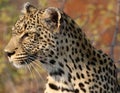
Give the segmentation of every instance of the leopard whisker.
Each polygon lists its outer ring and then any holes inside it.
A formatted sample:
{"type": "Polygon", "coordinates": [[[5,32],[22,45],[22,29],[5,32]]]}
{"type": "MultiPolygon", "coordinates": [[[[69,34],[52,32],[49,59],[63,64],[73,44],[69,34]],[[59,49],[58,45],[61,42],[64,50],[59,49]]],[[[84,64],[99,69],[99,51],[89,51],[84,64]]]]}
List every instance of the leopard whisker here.
{"type": "Polygon", "coordinates": [[[33,64],[35,64],[41,71],[42,68],[38,62],[36,61],[34,61],[33,64]]]}
{"type": "MultiPolygon", "coordinates": [[[[34,64],[35,64],[35,62],[33,63],[32,61],[31,65],[38,74],[39,76],[42,80],[43,81],[44,81],[39,71],[37,70],[39,69],[35,68],[34,64]]],[[[36,64],[37,67],[38,67],[39,64],[36,64]]],[[[30,58],[29,60],[31,60],[30,58]]],[[[40,68],[40,67],[39,66],[39,68],[40,68]]]]}
{"type": "MultiPolygon", "coordinates": [[[[36,66],[37,68],[35,69],[40,69],[41,70],[42,69],[40,65],[41,64],[38,64],[35,60],[32,64],[36,66]]],[[[39,77],[42,79],[43,84],[44,83],[46,82],[43,82],[44,81],[43,78],[38,70],[36,71],[39,73],[39,77]]]]}
{"type": "MultiPolygon", "coordinates": [[[[39,69],[43,69],[42,68],[40,65],[39,60],[36,60],[31,63],[35,64],[39,69]]],[[[32,60],[35,60],[31,57],[28,57],[32,60]]]]}
{"type": "Polygon", "coordinates": [[[36,70],[32,63],[30,63],[31,66],[35,72],[34,72],[36,85],[36,89],[39,89],[39,79],[37,78],[37,74],[35,74],[36,70]]]}
{"type": "MultiPolygon", "coordinates": [[[[25,65],[26,64],[25,68],[29,71],[32,76],[32,78],[36,79],[34,74],[32,70],[30,65],[26,63],[28,62],[24,61],[25,65]]],[[[30,86],[32,89],[33,85],[33,82],[31,80],[30,82],[30,86]]]]}
{"type": "Polygon", "coordinates": [[[31,69],[31,73],[33,73],[36,84],[37,90],[39,87],[38,82],[39,82],[37,77],[35,73],[34,73],[33,69],[34,71],[35,70],[31,62],[29,65],[33,70],[32,70],[31,69]]]}

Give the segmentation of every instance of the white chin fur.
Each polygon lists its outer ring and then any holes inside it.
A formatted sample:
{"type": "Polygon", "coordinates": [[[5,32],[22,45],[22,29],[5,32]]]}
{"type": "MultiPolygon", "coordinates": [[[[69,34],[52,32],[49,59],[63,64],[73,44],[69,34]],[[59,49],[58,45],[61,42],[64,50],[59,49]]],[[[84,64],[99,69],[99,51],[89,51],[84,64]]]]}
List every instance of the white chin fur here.
{"type": "Polygon", "coordinates": [[[26,65],[21,65],[19,64],[13,63],[14,66],[19,69],[20,68],[26,67],[24,66],[26,65]]]}

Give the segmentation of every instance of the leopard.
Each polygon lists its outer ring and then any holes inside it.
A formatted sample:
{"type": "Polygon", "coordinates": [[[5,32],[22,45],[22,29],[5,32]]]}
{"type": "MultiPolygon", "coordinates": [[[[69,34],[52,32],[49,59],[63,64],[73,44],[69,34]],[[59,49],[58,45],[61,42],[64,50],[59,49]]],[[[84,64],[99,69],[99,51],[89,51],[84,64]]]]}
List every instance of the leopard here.
{"type": "Polygon", "coordinates": [[[61,9],[54,7],[50,7],[42,9],[39,9],[35,6],[28,2],[26,2],[23,6],[23,8],[19,17],[15,24],[12,28],[12,34],[11,38],[9,42],[6,46],[4,50],[11,64],[12,64],[17,68],[22,68],[27,66],[36,62],[40,63],[43,69],[45,69],[48,74],[47,78],[47,82],[45,88],[44,93],[118,93],[118,88],[119,84],[118,83],[116,69],[117,69],[112,59],[105,53],[101,50],[94,47],[91,42],[86,36],[85,32],[83,32],[81,27],[69,16],[63,11],[61,9]]]}

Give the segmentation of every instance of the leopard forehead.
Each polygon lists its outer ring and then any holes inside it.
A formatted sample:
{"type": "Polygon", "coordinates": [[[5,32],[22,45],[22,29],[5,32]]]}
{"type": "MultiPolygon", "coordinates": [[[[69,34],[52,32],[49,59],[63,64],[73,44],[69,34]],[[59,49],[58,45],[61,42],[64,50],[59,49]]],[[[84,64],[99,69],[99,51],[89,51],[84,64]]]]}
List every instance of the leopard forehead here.
{"type": "MultiPolygon", "coordinates": [[[[80,30],[79,28],[71,18],[62,11],[57,8],[53,7],[51,7],[44,9],[38,9],[33,6],[29,5],[29,3],[26,3],[24,7],[25,9],[22,10],[22,14],[19,17],[19,18],[14,26],[13,25],[12,31],[13,33],[18,34],[20,33],[29,31],[29,30],[34,28],[35,30],[36,28],[36,31],[43,29],[50,30],[48,31],[54,32],[62,30],[64,30],[64,34],[65,33],[70,30],[80,30]]],[[[76,31],[75,33],[77,33],[76,31]]]]}
{"type": "Polygon", "coordinates": [[[31,12],[28,14],[21,14],[19,17],[19,18],[15,24],[12,29],[13,33],[14,33],[18,34],[29,30],[33,28],[37,28],[38,24],[40,24],[40,25],[38,25],[42,27],[42,23],[41,25],[40,21],[41,20],[40,17],[42,15],[42,11],[36,10],[35,12],[31,12]]]}

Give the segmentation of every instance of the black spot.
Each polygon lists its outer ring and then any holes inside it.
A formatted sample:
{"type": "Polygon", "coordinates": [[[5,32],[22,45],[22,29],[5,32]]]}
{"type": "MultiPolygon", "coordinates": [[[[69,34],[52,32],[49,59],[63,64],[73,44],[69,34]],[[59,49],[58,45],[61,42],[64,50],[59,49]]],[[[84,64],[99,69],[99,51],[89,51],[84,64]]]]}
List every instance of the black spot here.
{"type": "Polygon", "coordinates": [[[100,87],[98,85],[94,84],[94,87],[96,88],[100,87]]]}
{"type": "Polygon", "coordinates": [[[76,68],[77,70],[77,67],[75,63],[73,62],[75,70],[76,68]]]}
{"type": "Polygon", "coordinates": [[[58,56],[55,56],[56,59],[58,59],[58,56]]]}
{"type": "Polygon", "coordinates": [[[90,83],[86,81],[83,83],[88,84],[90,83]]]}
{"type": "MultiPolygon", "coordinates": [[[[94,93],[94,91],[90,91],[90,93],[94,93]]],[[[100,93],[101,93],[101,92],[100,91],[100,93]]]]}
{"type": "Polygon", "coordinates": [[[65,42],[68,43],[68,41],[69,40],[65,39],[65,42]]]}
{"type": "Polygon", "coordinates": [[[87,39],[84,39],[84,40],[85,45],[89,44],[88,43],[87,39]]]}
{"type": "Polygon", "coordinates": [[[93,51],[93,55],[96,55],[96,53],[97,52],[93,51]]]}
{"type": "Polygon", "coordinates": [[[76,47],[75,50],[76,55],[78,52],[76,47]]]}
{"type": "Polygon", "coordinates": [[[68,81],[71,82],[71,79],[72,77],[70,73],[68,73],[68,81]]]}
{"type": "MultiPolygon", "coordinates": [[[[81,56],[84,57],[84,55],[85,54],[81,53],[81,56]]],[[[82,58],[81,57],[81,59],[82,59],[82,58]]]]}
{"type": "Polygon", "coordinates": [[[73,80],[76,80],[76,77],[73,77],[73,80]]]}
{"type": "Polygon", "coordinates": [[[77,89],[75,89],[75,93],[79,93],[79,90],[77,89]]]}
{"type": "Polygon", "coordinates": [[[76,46],[79,47],[79,43],[77,42],[76,41],[76,46]]]}
{"type": "Polygon", "coordinates": [[[40,62],[44,64],[45,63],[47,62],[41,60],[40,62]]]}
{"type": "Polygon", "coordinates": [[[90,56],[91,54],[91,50],[89,49],[87,49],[87,52],[90,56]]]}
{"type": "Polygon", "coordinates": [[[25,30],[27,28],[27,24],[25,24],[24,26],[25,30]]]}
{"type": "Polygon", "coordinates": [[[83,66],[79,65],[79,68],[82,72],[82,67],[83,66]]]}
{"type": "Polygon", "coordinates": [[[63,70],[59,68],[59,70],[58,68],[59,73],[64,74],[64,71],[63,70]]]}
{"type": "Polygon", "coordinates": [[[62,59],[66,62],[67,62],[67,59],[66,58],[62,59]]]}
{"type": "Polygon", "coordinates": [[[59,43],[60,42],[56,41],[56,44],[59,45],[59,43]]]}
{"type": "Polygon", "coordinates": [[[81,45],[84,50],[86,49],[84,44],[82,42],[82,45],[81,45]]]}
{"type": "Polygon", "coordinates": [[[80,88],[85,86],[84,85],[83,83],[79,83],[79,86],[80,88]]]}
{"type": "Polygon", "coordinates": [[[100,75],[101,81],[104,82],[104,80],[103,75],[100,75]]]}
{"type": "Polygon", "coordinates": [[[79,80],[80,78],[80,76],[77,72],[76,75],[79,80]]]}
{"type": "Polygon", "coordinates": [[[78,56],[75,60],[77,62],[81,61],[80,60],[78,56]]]}
{"type": "Polygon", "coordinates": [[[107,89],[106,84],[103,85],[104,89],[107,89]]]}
{"type": "Polygon", "coordinates": [[[97,72],[95,68],[94,67],[93,69],[96,74],[97,72]]]}
{"type": "Polygon", "coordinates": [[[101,57],[100,54],[97,54],[97,57],[100,58],[101,57]]]}
{"type": "Polygon", "coordinates": [[[100,88],[100,93],[102,93],[102,88],[100,88]]]}
{"type": "Polygon", "coordinates": [[[50,72],[50,74],[51,76],[56,75],[62,76],[63,73],[64,75],[64,71],[60,68],[59,67],[56,71],[50,72]]]}
{"type": "Polygon", "coordinates": [[[89,58],[89,54],[86,54],[86,57],[89,58]]]}
{"type": "Polygon", "coordinates": [[[64,46],[62,46],[61,49],[64,50],[64,46]]]}
{"type": "Polygon", "coordinates": [[[89,82],[91,82],[91,79],[88,79],[89,82]]]}
{"type": "Polygon", "coordinates": [[[56,50],[59,51],[59,50],[58,46],[56,50]]]}
{"type": "Polygon", "coordinates": [[[43,39],[43,37],[39,37],[39,39],[43,39]]]}
{"type": "MultiPolygon", "coordinates": [[[[102,71],[101,67],[99,67],[98,73],[101,73],[102,71]]],[[[110,72],[111,72],[111,71],[110,70],[110,72]]]]}
{"type": "Polygon", "coordinates": [[[66,36],[66,33],[63,33],[64,36],[66,36]]]}
{"type": "Polygon", "coordinates": [[[72,23],[70,24],[71,28],[75,29],[73,28],[75,28],[73,24],[72,23]]]}
{"type": "Polygon", "coordinates": [[[52,51],[50,51],[50,54],[53,55],[55,53],[52,51]]]}
{"type": "Polygon", "coordinates": [[[99,76],[97,74],[96,76],[97,80],[99,80],[99,76]]]}
{"type": "Polygon", "coordinates": [[[51,89],[58,90],[59,90],[59,87],[57,85],[50,83],[49,82],[49,86],[51,89]]]}
{"type": "Polygon", "coordinates": [[[62,43],[63,43],[63,40],[59,41],[62,43]]]}
{"type": "Polygon", "coordinates": [[[71,55],[69,55],[70,58],[73,63],[74,61],[71,55]]]}
{"type": "Polygon", "coordinates": [[[91,59],[95,62],[97,62],[97,59],[94,57],[91,59]]]}
{"type": "Polygon", "coordinates": [[[62,87],[61,89],[62,93],[64,91],[70,92],[74,92],[74,90],[62,87]]]}
{"type": "Polygon", "coordinates": [[[70,72],[72,72],[71,68],[66,64],[66,65],[70,72]]]}
{"type": "Polygon", "coordinates": [[[61,67],[65,67],[64,66],[60,61],[59,64],[61,67]]]}
{"type": "Polygon", "coordinates": [[[52,57],[52,55],[50,54],[47,55],[50,57],[52,57]]]}
{"type": "Polygon", "coordinates": [[[83,37],[79,36],[79,40],[82,40],[82,38],[83,37]]]}
{"type": "Polygon", "coordinates": [[[88,70],[91,70],[89,66],[87,64],[86,67],[88,70]]]}
{"type": "Polygon", "coordinates": [[[79,83],[79,85],[80,89],[84,92],[86,92],[85,87],[84,89],[84,84],[83,83],[79,83]]]}
{"type": "Polygon", "coordinates": [[[75,23],[74,20],[71,20],[71,22],[74,26],[75,23]]]}
{"type": "Polygon", "coordinates": [[[51,64],[55,64],[57,62],[54,60],[50,60],[50,61],[51,64]]]}
{"type": "Polygon", "coordinates": [[[105,63],[101,60],[99,60],[101,65],[103,65],[105,63]]]}
{"type": "Polygon", "coordinates": [[[101,55],[105,58],[107,55],[108,54],[105,54],[101,55]]]}
{"type": "Polygon", "coordinates": [[[72,41],[72,44],[76,43],[74,42],[76,41],[72,41]]]}
{"type": "Polygon", "coordinates": [[[113,66],[113,62],[111,62],[108,64],[112,67],[113,66]]]}
{"type": "Polygon", "coordinates": [[[85,75],[81,73],[81,77],[84,78],[86,77],[83,76],[85,75]]]}
{"type": "Polygon", "coordinates": [[[108,62],[107,61],[106,57],[104,60],[104,63],[108,62]]]}
{"type": "Polygon", "coordinates": [[[68,22],[65,18],[64,20],[66,23],[67,25],[68,22]]]}
{"type": "Polygon", "coordinates": [[[67,45],[66,47],[66,51],[69,51],[69,47],[67,45]]]}
{"type": "Polygon", "coordinates": [[[70,32],[72,29],[73,28],[69,26],[70,32]]]}
{"type": "Polygon", "coordinates": [[[95,62],[92,62],[88,61],[88,65],[92,65],[95,66],[96,65],[95,62]]]}
{"type": "Polygon", "coordinates": [[[60,22],[63,23],[63,18],[62,19],[61,17],[60,22]]]}
{"type": "Polygon", "coordinates": [[[81,31],[81,29],[79,28],[77,28],[77,32],[80,33],[81,31]]]}
{"type": "Polygon", "coordinates": [[[65,81],[64,80],[64,84],[68,85],[69,84],[65,81]]]}

